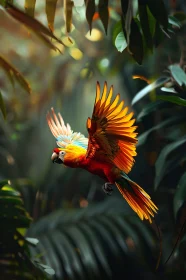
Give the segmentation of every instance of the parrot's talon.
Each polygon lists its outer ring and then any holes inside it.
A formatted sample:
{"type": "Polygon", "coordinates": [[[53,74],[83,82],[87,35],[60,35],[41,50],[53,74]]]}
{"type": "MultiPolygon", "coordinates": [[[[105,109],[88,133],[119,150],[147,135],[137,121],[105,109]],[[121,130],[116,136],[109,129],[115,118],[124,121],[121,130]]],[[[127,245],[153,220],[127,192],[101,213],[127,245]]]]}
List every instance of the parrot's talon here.
{"type": "Polygon", "coordinates": [[[102,188],[103,188],[103,190],[107,195],[111,195],[113,191],[113,189],[112,184],[107,182],[107,183],[104,184],[102,188]]]}

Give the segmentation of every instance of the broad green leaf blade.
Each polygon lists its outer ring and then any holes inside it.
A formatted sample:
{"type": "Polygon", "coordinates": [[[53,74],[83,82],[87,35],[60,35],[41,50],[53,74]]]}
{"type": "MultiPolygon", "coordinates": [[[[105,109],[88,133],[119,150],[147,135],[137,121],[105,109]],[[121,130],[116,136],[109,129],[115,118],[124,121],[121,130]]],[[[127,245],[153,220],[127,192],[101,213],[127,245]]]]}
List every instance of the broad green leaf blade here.
{"type": "Polygon", "coordinates": [[[56,9],[56,5],[58,0],[46,0],[46,5],[45,9],[47,17],[48,25],[49,28],[53,33],[54,29],[54,22],[56,9]]]}
{"type": "Polygon", "coordinates": [[[3,98],[1,92],[0,93],[0,108],[3,115],[4,119],[6,119],[6,109],[3,98]]]}
{"type": "Polygon", "coordinates": [[[167,30],[168,24],[168,17],[167,13],[163,0],[155,0],[157,1],[152,0],[148,0],[147,3],[148,6],[152,14],[158,22],[162,25],[165,30],[167,30]]]}
{"type": "Polygon", "coordinates": [[[151,33],[149,20],[147,10],[147,6],[145,5],[139,5],[139,15],[141,26],[146,43],[147,47],[151,50],[153,49],[153,42],[151,33]]]}
{"type": "Polygon", "coordinates": [[[90,33],[91,35],[92,25],[92,20],[96,9],[95,6],[95,0],[85,0],[86,8],[86,18],[89,25],[90,33]]]}
{"type": "Polygon", "coordinates": [[[171,79],[168,77],[161,77],[156,80],[156,81],[149,85],[144,88],[136,94],[132,101],[132,105],[134,105],[136,103],[151,91],[160,86],[169,81],[171,79]]]}
{"type": "Polygon", "coordinates": [[[20,85],[22,87],[29,93],[31,93],[31,89],[29,84],[25,79],[21,73],[13,66],[2,57],[0,55],[0,66],[7,72],[11,74],[14,78],[20,85]]]}
{"type": "Polygon", "coordinates": [[[186,200],[186,171],[181,177],[178,184],[176,192],[174,196],[174,212],[176,218],[178,211],[183,204],[186,200]]]}
{"type": "Polygon", "coordinates": [[[70,33],[72,26],[72,12],[73,6],[74,4],[72,0],[64,0],[64,15],[65,19],[66,31],[68,33],[70,33]]]}
{"type": "Polygon", "coordinates": [[[161,122],[157,125],[148,130],[141,134],[138,138],[138,142],[137,146],[143,145],[146,141],[149,135],[153,132],[164,127],[169,126],[167,125],[172,125],[183,120],[183,116],[175,117],[176,116],[172,117],[166,120],[161,122]]]}
{"type": "Polygon", "coordinates": [[[186,74],[183,70],[179,65],[171,65],[168,67],[171,72],[172,75],[175,80],[180,86],[185,85],[186,85],[186,74]]]}
{"type": "MultiPolygon", "coordinates": [[[[170,144],[166,145],[162,150],[155,164],[155,168],[156,176],[157,178],[161,172],[161,171],[167,160],[167,158],[171,152],[175,151],[178,148],[186,143],[186,137],[184,136],[179,140],[175,141],[170,144]]],[[[155,186],[155,190],[157,187],[157,183],[155,186]]]]}
{"type": "Polygon", "coordinates": [[[186,106],[186,99],[183,99],[177,96],[167,95],[158,95],[157,98],[158,99],[166,101],[182,106],[186,106]]]}
{"type": "Polygon", "coordinates": [[[25,0],[24,9],[25,7],[26,14],[27,14],[32,17],[34,17],[35,7],[36,0],[25,0]]]}
{"type": "Polygon", "coordinates": [[[123,31],[121,31],[116,37],[115,41],[115,45],[117,49],[119,52],[123,52],[123,50],[125,50],[127,46],[127,44],[123,31]]]}
{"type": "Polygon", "coordinates": [[[130,55],[131,53],[134,59],[135,59],[137,63],[141,65],[142,64],[144,52],[143,47],[143,41],[141,33],[138,25],[134,19],[132,19],[131,22],[131,27],[130,31],[129,42],[128,48],[130,55]]]}
{"type": "Polygon", "coordinates": [[[108,25],[109,17],[108,4],[108,0],[99,0],[98,9],[98,11],[100,18],[105,30],[106,35],[107,33],[108,25]]]}
{"type": "Polygon", "coordinates": [[[112,33],[112,41],[115,46],[115,42],[116,38],[118,35],[122,30],[122,25],[121,20],[117,22],[114,26],[112,33]]]}

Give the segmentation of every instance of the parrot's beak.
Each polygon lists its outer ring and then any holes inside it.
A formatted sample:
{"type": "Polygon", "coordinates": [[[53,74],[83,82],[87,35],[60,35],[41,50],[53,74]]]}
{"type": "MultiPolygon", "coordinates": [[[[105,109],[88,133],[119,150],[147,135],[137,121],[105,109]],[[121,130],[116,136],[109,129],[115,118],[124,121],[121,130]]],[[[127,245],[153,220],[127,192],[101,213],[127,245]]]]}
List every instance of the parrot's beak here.
{"type": "Polygon", "coordinates": [[[51,157],[52,162],[55,163],[62,164],[63,163],[61,159],[59,158],[58,154],[54,152],[51,157]]]}

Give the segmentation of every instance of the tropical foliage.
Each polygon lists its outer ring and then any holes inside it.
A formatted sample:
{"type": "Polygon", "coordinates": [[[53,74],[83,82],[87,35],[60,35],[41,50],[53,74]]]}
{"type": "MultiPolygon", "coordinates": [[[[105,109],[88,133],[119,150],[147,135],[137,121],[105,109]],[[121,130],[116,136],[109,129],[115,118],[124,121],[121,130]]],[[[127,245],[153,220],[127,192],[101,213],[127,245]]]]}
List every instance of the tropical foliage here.
{"type": "Polygon", "coordinates": [[[157,0],[129,0],[107,1],[103,0],[63,1],[50,0],[42,1],[29,0],[13,1],[0,0],[0,71],[0,107],[2,114],[0,121],[0,158],[0,200],[1,218],[0,242],[1,246],[0,265],[3,279],[116,279],[137,277],[143,279],[185,279],[186,273],[185,255],[186,192],[186,112],[186,12],[185,1],[157,0]],[[139,133],[136,162],[130,176],[149,193],[158,206],[159,210],[152,225],[141,221],[129,208],[115,188],[111,197],[107,197],[102,190],[103,181],[82,170],[70,169],[52,164],[50,160],[51,152],[55,145],[46,123],[46,112],[53,106],[61,112],[66,122],[70,123],[73,130],[86,134],[85,124],[87,116],[91,116],[95,94],[96,80],[103,84],[106,79],[109,84],[114,84],[115,89],[135,113],[139,133]]]}

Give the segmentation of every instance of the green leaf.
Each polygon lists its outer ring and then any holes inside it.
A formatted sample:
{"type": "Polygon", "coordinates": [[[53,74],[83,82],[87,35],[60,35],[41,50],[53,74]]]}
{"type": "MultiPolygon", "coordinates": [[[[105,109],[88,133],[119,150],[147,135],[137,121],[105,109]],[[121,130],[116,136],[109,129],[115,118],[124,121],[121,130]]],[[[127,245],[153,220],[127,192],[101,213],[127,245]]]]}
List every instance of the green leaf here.
{"type": "Polygon", "coordinates": [[[147,104],[137,116],[137,121],[141,121],[145,116],[147,116],[154,111],[155,111],[159,108],[163,107],[164,106],[164,102],[158,100],[158,101],[147,104]]]}
{"type": "Polygon", "coordinates": [[[9,185],[8,180],[3,180],[1,181],[0,182],[0,189],[4,187],[5,185],[9,185]]]}
{"type": "Polygon", "coordinates": [[[132,19],[131,22],[131,28],[130,32],[129,41],[128,49],[130,54],[132,54],[133,58],[135,59],[137,63],[141,65],[142,64],[144,52],[143,47],[143,41],[141,33],[138,25],[134,19],[132,19]]]}
{"type": "Polygon", "coordinates": [[[180,86],[185,85],[186,85],[186,74],[183,70],[179,65],[170,65],[168,68],[171,72],[172,75],[175,80],[180,86]]]}
{"type": "Polygon", "coordinates": [[[177,215],[177,213],[181,206],[183,205],[184,201],[186,201],[186,171],[181,177],[178,184],[176,192],[174,196],[174,213],[176,217],[177,215]]]}
{"type": "Polygon", "coordinates": [[[85,0],[86,8],[86,18],[89,25],[90,30],[90,34],[91,34],[92,26],[92,21],[95,11],[95,0],[85,0]]]}
{"type": "Polygon", "coordinates": [[[100,18],[105,30],[106,35],[107,33],[108,24],[109,18],[108,4],[108,0],[99,0],[98,9],[98,11],[100,18]]]}
{"type": "Polygon", "coordinates": [[[54,23],[56,8],[57,0],[46,0],[46,5],[45,9],[47,17],[48,25],[49,28],[53,33],[54,29],[54,23]]]}
{"type": "Polygon", "coordinates": [[[182,106],[186,106],[186,100],[181,98],[177,96],[167,95],[158,95],[157,98],[158,99],[166,101],[182,106]]]}
{"type": "Polygon", "coordinates": [[[127,44],[123,31],[122,31],[116,36],[115,45],[116,47],[119,52],[123,52],[124,48],[125,50],[127,46],[127,44]]]}
{"type": "Polygon", "coordinates": [[[135,96],[132,101],[132,105],[134,105],[136,103],[151,91],[160,86],[169,81],[170,79],[169,77],[163,76],[165,77],[161,77],[156,80],[156,81],[149,85],[144,88],[138,92],[135,96]]]}
{"type": "Polygon", "coordinates": [[[172,117],[166,120],[161,122],[157,125],[148,130],[141,134],[138,138],[138,142],[137,146],[143,145],[144,144],[151,133],[157,130],[167,126],[170,125],[172,125],[178,122],[181,122],[179,121],[184,119],[183,118],[182,116],[177,117],[173,116],[175,117],[172,117]]]}
{"type": "MultiPolygon", "coordinates": [[[[160,173],[161,173],[164,166],[166,164],[167,158],[171,152],[175,151],[178,148],[184,144],[185,144],[186,140],[186,138],[185,136],[179,140],[175,141],[170,144],[166,145],[162,150],[155,164],[155,167],[156,177],[158,177],[160,173]]],[[[156,182],[155,186],[155,190],[156,189],[158,185],[156,182]]]]}
{"type": "MultiPolygon", "coordinates": [[[[37,35],[41,38],[46,41],[47,39],[46,35],[47,36],[51,39],[51,38],[55,40],[61,44],[64,45],[62,41],[58,38],[47,28],[38,21],[35,19],[29,16],[20,10],[15,7],[15,6],[8,4],[8,8],[6,10],[11,16],[20,22],[25,25],[30,29],[37,35]]],[[[50,47],[54,49],[58,49],[51,43],[50,42],[50,47]]]]}
{"type": "Polygon", "coordinates": [[[168,17],[167,13],[163,0],[155,0],[157,1],[152,0],[148,0],[147,3],[148,6],[152,14],[157,21],[163,26],[165,30],[167,30],[168,24],[168,17]]]}
{"type": "Polygon", "coordinates": [[[153,49],[153,43],[152,36],[150,28],[149,20],[147,10],[147,6],[145,5],[140,5],[139,8],[139,15],[141,26],[146,43],[147,47],[151,50],[153,49]]]}
{"type": "Polygon", "coordinates": [[[122,30],[122,25],[121,20],[117,22],[114,26],[112,33],[112,41],[115,46],[115,41],[117,36],[122,30]]]}
{"type": "Polygon", "coordinates": [[[25,5],[24,6],[26,13],[27,14],[32,17],[34,17],[35,6],[36,0],[25,0],[25,5]]]}
{"type": "Polygon", "coordinates": [[[168,19],[168,21],[170,24],[179,28],[181,27],[181,23],[177,18],[173,16],[169,16],[168,19]]]}
{"type": "Polygon", "coordinates": [[[0,93],[0,108],[2,112],[4,119],[6,119],[6,109],[3,99],[1,92],[0,93]]]}
{"type": "Polygon", "coordinates": [[[20,85],[22,87],[29,93],[31,93],[31,89],[29,84],[25,79],[21,73],[13,66],[2,57],[0,55],[0,66],[4,69],[7,74],[12,76],[20,85]]]}

